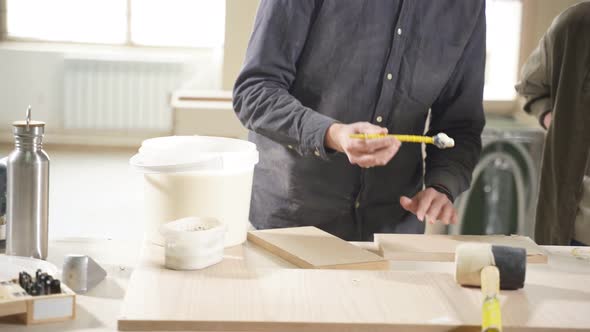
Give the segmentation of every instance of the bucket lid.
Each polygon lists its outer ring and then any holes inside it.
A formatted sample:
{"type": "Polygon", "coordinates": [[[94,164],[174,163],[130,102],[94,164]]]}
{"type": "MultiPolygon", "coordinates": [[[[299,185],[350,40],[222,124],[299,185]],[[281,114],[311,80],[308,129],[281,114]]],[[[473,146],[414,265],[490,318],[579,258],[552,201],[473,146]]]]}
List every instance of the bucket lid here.
{"type": "Polygon", "coordinates": [[[201,171],[239,170],[252,168],[258,161],[258,152],[254,143],[242,140],[222,137],[200,136],[168,136],[149,139],[144,141],[137,154],[130,159],[130,164],[136,169],[145,173],[167,173],[201,171]]]}

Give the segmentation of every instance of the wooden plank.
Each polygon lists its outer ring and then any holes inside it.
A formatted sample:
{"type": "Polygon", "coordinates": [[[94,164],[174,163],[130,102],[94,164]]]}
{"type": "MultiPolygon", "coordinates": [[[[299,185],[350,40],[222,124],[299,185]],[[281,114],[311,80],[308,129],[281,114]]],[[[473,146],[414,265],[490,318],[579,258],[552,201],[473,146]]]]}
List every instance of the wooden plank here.
{"type": "MultiPolygon", "coordinates": [[[[281,331],[291,332],[316,331],[340,332],[431,331],[476,331],[480,322],[481,294],[480,289],[459,287],[455,282],[452,273],[404,271],[377,271],[265,268],[248,267],[248,262],[230,254],[220,263],[204,270],[186,272],[163,269],[163,249],[152,245],[143,249],[144,256],[131,277],[118,322],[118,328],[123,331],[193,330],[208,331],[281,331]]],[[[505,331],[587,331],[590,324],[590,292],[586,274],[555,271],[538,272],[533,269],[527,273],[525,289],[502,292],[500,296],[505,331]]]]}
{"type": "Polygon", "coordinates": [[[388,261],[376,254],[363,249],[326,232],[315,227],[296,227],[294,228],[287,228],[252,231],[248,233],[248,240],[277,255],[301,268],[322,269],[362,269],[371,270],[388,269],[389,265],[388,261]]]}
{"type": "Polygon", "coordinates": [[[387,259],[401,261],[454,261],[456,245],[466,242],[479,242],[525,248],[527,251],[527,263],[547,263],[548,259],[546,251],[540,247],[528,237],[512,235],[513,236],[495,235],[486,236],[464,235],[427,235],[405,234],[375,234],[375,241],[381,249],[381,255],[387,259]]]}
{"type": "Polygon", "coordinates": [[[0,317],[8,316],[22,313],[26,313],[27,309],[26,305],[26,301],[3,301],[5,302],[0,302],[0,317]]]}

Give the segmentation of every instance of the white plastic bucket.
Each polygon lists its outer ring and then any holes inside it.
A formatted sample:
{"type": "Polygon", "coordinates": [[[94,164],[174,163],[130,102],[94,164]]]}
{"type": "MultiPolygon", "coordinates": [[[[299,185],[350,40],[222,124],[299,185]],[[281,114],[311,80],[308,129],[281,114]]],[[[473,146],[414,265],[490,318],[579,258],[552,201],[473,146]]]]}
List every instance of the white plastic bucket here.
{"type": "Polygon", "coordinates": [[[254,167],[258,160],[258,152],[255,144],[242,140],[218,137],[198,136],[170,136],[150,139],[144,141],[138,153],[130,159],[130,164],[138,170],[144,173],[144,186],[146,229],[146,237],[155,244],[164,245],[164,240],[158,231],[162,224],[175,220],[188,217],[209,217],[216,218],[227,227],[225,247],[241,244],[246,240],[247,231],[250,224],[248,220],[254,167]]]}

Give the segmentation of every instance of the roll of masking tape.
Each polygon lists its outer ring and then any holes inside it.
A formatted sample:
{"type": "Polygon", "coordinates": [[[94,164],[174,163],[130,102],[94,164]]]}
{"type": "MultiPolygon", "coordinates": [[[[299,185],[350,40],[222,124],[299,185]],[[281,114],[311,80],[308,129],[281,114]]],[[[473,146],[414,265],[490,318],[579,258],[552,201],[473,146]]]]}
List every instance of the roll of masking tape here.
{"type": "Polygon", "coordinates": [[[201,269],[215,264],[223,260],[224,241],[226,226],[214,218],[207,218],[189,217],[170,222],[165,224],[160,227],[160,232],[165,240],[165,267],[170,269],[179,270],[192,270],[201,269]]]}

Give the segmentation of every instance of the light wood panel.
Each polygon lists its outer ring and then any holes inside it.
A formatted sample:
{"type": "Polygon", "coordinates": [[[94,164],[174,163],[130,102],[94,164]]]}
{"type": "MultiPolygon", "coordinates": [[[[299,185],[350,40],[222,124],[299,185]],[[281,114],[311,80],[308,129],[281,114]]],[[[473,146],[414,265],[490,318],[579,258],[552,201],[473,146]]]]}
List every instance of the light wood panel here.
{"type": "Polygon", "coordinates": [[[389,265],[388,261],[376,254],[363,249],[315,227],[297,227],[293,228],[287,228],[252,231],[248,233],[248,240],[276,255],[302,268],[319,269],[362,269],[371,270],[388,269],[389,265]]]}
{"type": "MultiPolygon", "coordinates": [[[[240,258],[235,251],[220,263],[202,271],[183,272],[163,269],[163,249],[151,245],[146,247],[140,265],[133,273],[122,307],[122,315],[118,322],[119,329],[124,331],[189,330],[214,331],[323,331],[331,332],[430,331],[478,331],[480,319],[481,293],[478,288],[463,288],[455,283],[452,273],[392,271],[320,270],[283,268],[279,266],[262,268],[249,265],[259,260],[248,261],[240,258]]],[[[525,288],[517,291],[505,291],[500,294],[505,331],[587,331],[590,324],[590,289],[587,275],[550,271],[532,271],[528,272],[525,288]]],[[[247,256],[250,249],[246,246],[241,253],[247,256]]]]}
{"type": "Polygon", "coordinates": [[[460,235],[426,235],[404,234],[375,234],[375,243],[381,248],[381,255],[387,259],[402,261],[454,261],[455,255],[455,249],[457,245],[467,242],[477,242],[525,248],[527,251],[527,263],[547,263],[548,260],[546,251],[540,247],[528,237],[520,236],[506,236],[502,235],[482,236],[460,235]]]}

